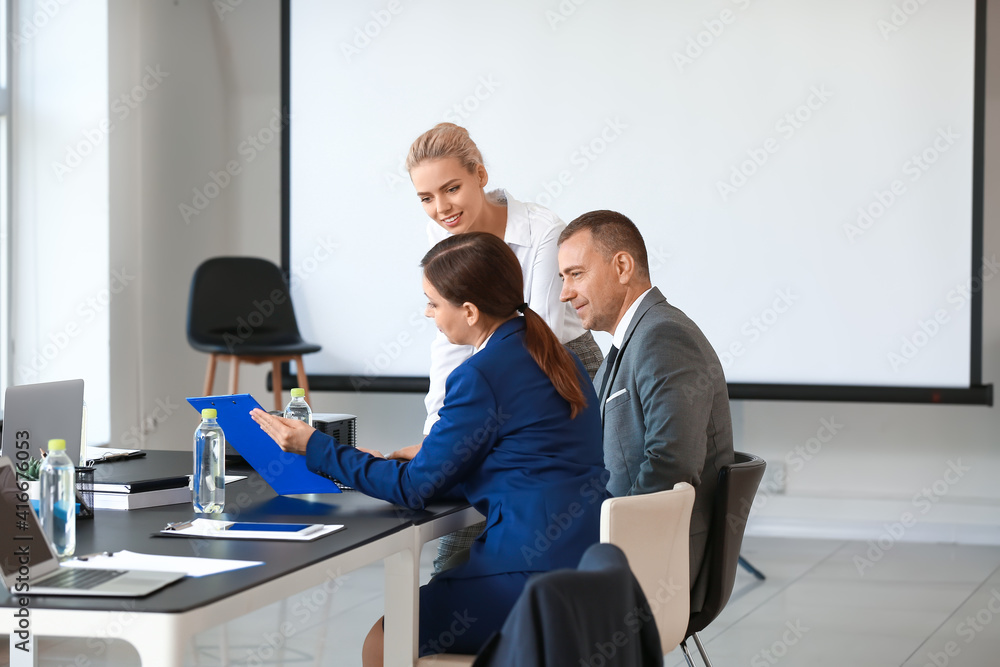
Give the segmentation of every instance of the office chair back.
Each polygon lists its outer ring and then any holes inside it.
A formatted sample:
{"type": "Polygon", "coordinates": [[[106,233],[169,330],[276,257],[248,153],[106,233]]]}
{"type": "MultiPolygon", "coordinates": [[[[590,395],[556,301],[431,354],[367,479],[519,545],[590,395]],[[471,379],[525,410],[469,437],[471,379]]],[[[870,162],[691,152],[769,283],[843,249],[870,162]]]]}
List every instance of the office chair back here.
{"type": "Polygon", "coordinates": [[[689,528],[695,496],[694,487],[687,483],[679,483],[671,489],[649,494],[611,498],[604,501],[601,510],[601,541],[616,545],[625,553],[632,571],[639,582],[652,610],[658,630],[661,647],[664,652],[670,652],[684,639],[690,613],[689,528]]]}
{"type": "Polygon", "coordinates": [[[735,451],[735,462],[720,469],[708,546],[710,560],[705,572],[708,577],[706,596],[702,610],[691,615],[685,637],[689,637],[707,627],[722,611],[730,598],[734,586],[742,542],[750,508],[765,470],[765,461],[757,456],[735,451]]]}
{"type": "Polygon", "coordinates": [[[268,260],[250,257],[217,257],[206,260],[195,271],[191,285],[187,325],[187,335],[190,345],[199,351],[243,355],[267,355],[282,351],[304,354],[319,350],[320,346],[303,342],[298,328],[287,285],[279,268],[268,260]]]}

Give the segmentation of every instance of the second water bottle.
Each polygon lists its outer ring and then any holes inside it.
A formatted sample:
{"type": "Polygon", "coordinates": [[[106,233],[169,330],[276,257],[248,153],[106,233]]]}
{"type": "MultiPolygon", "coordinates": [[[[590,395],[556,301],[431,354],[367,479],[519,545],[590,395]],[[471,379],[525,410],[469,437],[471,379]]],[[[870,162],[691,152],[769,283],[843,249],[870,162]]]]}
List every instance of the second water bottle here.
{"type": "Polygon", "coordinates": [[[292,398],[285,408],[283,416],[288,419],[296,419],[302,421],[311,426],[312,426],[312,410],[304,398],[305,392],[303,388],[293,388],[291,391],[292,398]]]}

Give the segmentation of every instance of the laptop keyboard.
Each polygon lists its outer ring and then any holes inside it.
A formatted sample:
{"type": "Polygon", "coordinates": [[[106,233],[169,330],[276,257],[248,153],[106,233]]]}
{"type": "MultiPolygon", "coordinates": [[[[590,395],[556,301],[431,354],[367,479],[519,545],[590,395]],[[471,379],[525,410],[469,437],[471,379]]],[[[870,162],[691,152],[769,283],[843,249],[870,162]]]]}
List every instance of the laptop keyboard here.
{"type": "Polygon", "coordinates": [[[99,569],[69,568],[61,568],[59,572],[43,580],[39,585],[49,588],[81,590],[88,590],[122,575],[127,571],[99,569]]]}

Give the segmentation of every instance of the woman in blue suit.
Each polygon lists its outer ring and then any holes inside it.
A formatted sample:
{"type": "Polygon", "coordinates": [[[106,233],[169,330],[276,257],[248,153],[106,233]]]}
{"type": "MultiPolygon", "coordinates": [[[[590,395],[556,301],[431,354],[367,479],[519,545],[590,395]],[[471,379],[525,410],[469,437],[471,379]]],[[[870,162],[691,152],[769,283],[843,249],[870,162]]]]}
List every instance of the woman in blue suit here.
{"type": "MultiPolygon", "coordinates": [[[[432,498],[465,498],[486,517],[486,527],[473,544],[468,562],[435,576],[420,592],[420,653],[476,653],[488,637],[501,626],[529,576],[536,572],[575,567],[587,547],[599,540],[600,503],[605,499],[602,431],[597,397],[582,364],[568,353],[542,319],[523,303],[523,274],[513,251],[493,234],[476,232],[448,237],[433,247],[422,260],[424,291],[428,299],[426,313],[452,343],[474,346],[477,352],[448,375],[444,404],[419,453],[410,461],[380,459],[341,444],[301,422],[285,420],[255,409],[253,416],[284,450],[306,455],[308,469],[330,475],[372,496],[419,510],[432,498]],[[455,618],[477,620],[462,624],[462,633],[455,633],[455,618]]],[[[364,665],[382,664],[382,623],[377,622],[365,640],[364,665]]]]}

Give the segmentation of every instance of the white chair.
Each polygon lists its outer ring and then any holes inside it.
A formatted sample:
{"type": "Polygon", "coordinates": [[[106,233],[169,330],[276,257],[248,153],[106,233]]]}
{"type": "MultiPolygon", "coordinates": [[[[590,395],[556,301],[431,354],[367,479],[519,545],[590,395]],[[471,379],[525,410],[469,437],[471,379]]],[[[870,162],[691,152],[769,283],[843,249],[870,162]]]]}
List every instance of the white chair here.
{"type": "Polygon", "coordinates": [[[639,582],[653,612],[664,654],[669,653],[684,640],[690,614],[689,527],[695,495],[694,487],[687,483],[677,483],[673,489],[649,494],[611,498],[604,501],[601,510],[601,541],[616,545],[625,553],[632,571],[639,582]]]}

